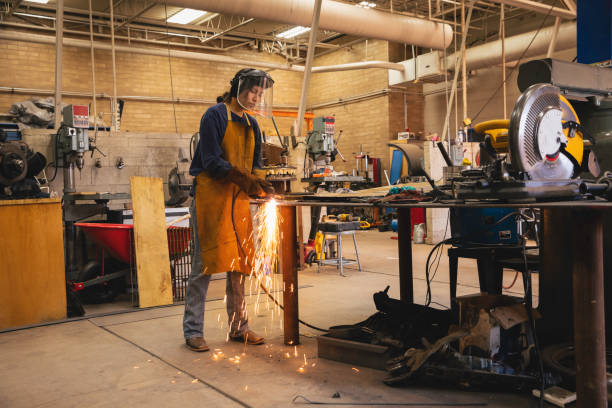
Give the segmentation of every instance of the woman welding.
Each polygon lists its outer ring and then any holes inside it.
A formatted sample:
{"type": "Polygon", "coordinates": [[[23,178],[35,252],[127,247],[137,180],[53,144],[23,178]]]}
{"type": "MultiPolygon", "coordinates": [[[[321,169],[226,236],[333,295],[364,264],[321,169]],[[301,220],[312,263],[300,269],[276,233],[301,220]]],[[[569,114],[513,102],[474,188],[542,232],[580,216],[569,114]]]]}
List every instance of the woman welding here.
{"type": "Polygon", "coordinates": [[[199,130],[200,138],[190,168],[190,173],[195,179],[194,199],[190,207],[195,246],[191,272],[186,295],[183,328],[187,348],[196,351],[210,350],[203,336],[205,298],[212,274],[227,273],[226,298],[230,339],[255,345],[264,343],[264,338],[249,329],[244,294],[244,281],[251,271],[249,261],[254,251],[252,235],[253,230],[249,208],[249,197],[262,197],[273,191],[272,185],[263,178],[261,151],[261,135],[258,122],[245,111],[268,116],[271,110],[274,80],[263,70],[248,68],[238,71],[230,83],[232,88],[222,96],[222,102],[210,107],[202,117],[199,130]]]}

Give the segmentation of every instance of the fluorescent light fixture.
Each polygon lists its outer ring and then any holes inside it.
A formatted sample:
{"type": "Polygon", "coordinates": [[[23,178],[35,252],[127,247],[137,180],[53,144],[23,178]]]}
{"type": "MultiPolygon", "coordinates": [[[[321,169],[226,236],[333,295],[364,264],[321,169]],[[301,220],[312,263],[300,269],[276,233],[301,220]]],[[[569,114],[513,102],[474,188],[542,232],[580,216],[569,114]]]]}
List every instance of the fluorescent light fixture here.
{"type": "Polygon", "coordinates": [[[182,24],[186,24],[193,21],[206,14],[206,11],[197,10],[193,9],[185,8],[167,19],[167,22],[172,23],[182,24]]]}
{"type": "Polygon", "coordinates": [[[277,35],[277,37],[288,39],[292,38],[305,33],[311,30],[311,27],[296,26],[277,35]]]}
{"type": "Polygon", "coordinates": [[[376,3],[365,1],[363,1],[356,5],[359,7],[366,8],[372,8],[376,7],[376,3]]]}
{"type": "Polygon", "coordinates": [[[49,0],[27,0],[27,1],[32,3],[47,4],[49,0]]]}
{"type": "Polygon", "coordinates": [[[55,20],[55,17],[39,15],[31,14],[27,13],[15,12],[14,15],[24,16],[29,17],[41,19],[51,20],[55,20]]]}

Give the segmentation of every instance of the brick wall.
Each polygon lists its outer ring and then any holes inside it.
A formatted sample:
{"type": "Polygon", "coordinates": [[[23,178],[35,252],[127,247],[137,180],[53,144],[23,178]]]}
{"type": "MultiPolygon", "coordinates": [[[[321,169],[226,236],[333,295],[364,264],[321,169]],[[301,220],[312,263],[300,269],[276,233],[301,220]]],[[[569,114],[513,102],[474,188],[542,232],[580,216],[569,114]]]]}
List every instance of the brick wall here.
{"type": "MultiPolygon", "coordinates": [[[[6,74],[0,77],[0,86],[54,90],[55,66],[55,49],[52,45],[0,40],[0,63],[6,74]]],[[[170,83],[170,65],[167,57],[120,53],[116,53],[117,95],[171,98],[172,93],[170,83]]],[[[171,58],[173,91],[175,98],[208,100],[213,101],[229,88],[229,81],[241,66],[177,58],[171,58]]],[[[131,132],[176,132],[172,103],[127,100],[124,109],[121,130],[131,132]]],[[[63,71],[63,90],[71,92],[91,92],[90,50],[64,46],[63,71]]],[[[289,91],[275,93],[275,104],[297,106],[301,74],[275,70],[272,74],[276,82],[276,89],[289,91]]],[[[173,107],[176,111],[178,132],[190,133],[196,131],[202,114],[210,105],[191,103],[178,103],[173,107]]],[[[97,50],[95,54],[96,74],[96,92],[112,96],[112,68],[110,51],[97,50]]],[[[226,54],[238,58],[263,60],[284,63],[284,59],[269,54],[250,51],[234,51],[226,54]]],[[[10,94],[0,93],[0,112],[7,112],[13,102],[27,100],[33,95],[10,94]]],[[[111,104],[107,98],[98,101],[98,111],[109,113],[111,104]]],[[[67,103],[88,103],[92,98],[73,98],[66,96],[62,99],[67,103]]],[[[280,120],[281,132],[288,133],[291,122],[280,120]]],[[[105,115],[105,122],[110,124],[110,115],[105,115]]]]}
{"type": "MultiPolygon", "coordinates": [[[[98,145],[109,157],[101,159],[103,168],[94,168],[94,160],[87,158],[85,168],[77,182],[79,191],[129,191],[126,182],[130,175],[155,175],[165,179],[177,156],[178,148],[182,146],[187,154],[189,137],[198,129],[200,118],[209,105],[196,103],[175,103],[137,100],[126,100],[119,134],[99,134],[98,145]],[[119,155],[126,161],[126,167],[120,171],[113,166],[119,155]],[[174,109],[177,115],[175,129],[174,109]]],[[[388,167],[389,151],[385,143],[403,128],[403,96],[383,92],[369,98],[340,103],[315,109],[315,115],[336,115],[337,130],[344,130],[339,148],[347,159],[346,163],[334,162],[336,169],[351,172],[354,167],[353,153],[359,152],[360,146],[372,156],[382,158],[384,167],[388,167]]],[[[13,41],[0,40],[0,65],[6,68],[0,78],[0,86],[54,90],[55,46],[13,41]]],[[[117,53],[117,92],[119,96],[148,96],[171,98],[170,69],[167,57],[117,53]]],[[[174,98],[212,100],[229,88],[229,81],[240,66],[176,58],[171,58],[174,98]]],[[[382,68],[317,74],[311,76],[308,104],[314,105],[382,91],[388,88],[387,71],[382,68]]],[[[64,47],[63,90],[69,92],[91,93],[90,53],[88,49],[64,47]]],[[[387,61],[389,52],[387,41],[369,40],[317,58],[313,66],[340,64],[372,60],[387,61]]],[[[271,74],[275,81],[274,104],[298,106],[303,74],[272,69],[271,74]]],[[[96,62],[96,92],[112,95],[112,72],[110,51],[97,50],[95,54],[96,62]]],[[[52,160],[49,132],[35,130],[26,132],[26,140],[52,160]]],[[[409,122],[411,129],[417,130],[422,113],[422,98],[411,94],[407,96],[410,106],[409,122]]],[[[233,50],[224,54],[238,58],[286,62],[280,57],[249,50],[233,50]]],[[[0,93],[0,112],[7,112],[13,102],[26,100],[35,95],[0,93]]],[[[102,112],[106,124],[110,123],[110,103],[107,99],[98,99],[98,112],[102,112]]],[[[260,117],[259,124],[271,140],[276,134],[271,120],[260,117]]],[[[276,118],[281,134],[287,135],[294,120],[290,118],[276,118]]],[[[62,102],[86,104],[92,102],[90,97],[64,96],[62,102]]],[[[61,172],[56,182],[57,190],[61,190],[61,172]]]]}

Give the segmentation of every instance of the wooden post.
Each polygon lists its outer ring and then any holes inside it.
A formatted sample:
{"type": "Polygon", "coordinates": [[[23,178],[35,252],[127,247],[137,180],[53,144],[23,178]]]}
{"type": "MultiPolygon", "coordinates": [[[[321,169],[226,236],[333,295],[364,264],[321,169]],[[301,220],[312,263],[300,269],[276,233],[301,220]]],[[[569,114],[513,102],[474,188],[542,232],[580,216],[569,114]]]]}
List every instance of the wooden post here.
{"type": "Polygon", "coordinates": [[[280,227],[280,231],[279,264],[283,279],[284,335],[284,343],[288,345],[295,345],[299,344],[299,331],[298,290],[297,262],[296,229],[296,206],[279,206],[279,211],[281,220],[280,227]]]}
{"type": "Polygon", "coordinates": [[[397,208],[398,222],[398,245],[399,267],[400,293],[400,300],[410,303],[414,302],[413,287],[412,252],[411,241],[411,221],[410,208],[397,208]]]}

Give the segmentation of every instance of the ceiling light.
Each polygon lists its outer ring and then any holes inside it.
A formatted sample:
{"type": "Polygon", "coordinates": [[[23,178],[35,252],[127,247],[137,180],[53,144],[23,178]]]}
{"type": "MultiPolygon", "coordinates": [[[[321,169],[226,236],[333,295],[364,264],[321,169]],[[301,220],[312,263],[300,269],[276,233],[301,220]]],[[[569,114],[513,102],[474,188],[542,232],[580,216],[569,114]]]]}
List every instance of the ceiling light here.
{"type": "Polygon", "coordinates": [[[49,0],[26,0],[29,2],[34,3],[47,4],[49,0]]]}
{"type": "Polygon", "coordinates": [[[296,26],[277,35],[277,37],[288,39],[292,38],[310,31],[311,27],[296,26]]]}
{"type": "Polygon", "coordinates": [[[206,14],[206,11],[197,10],[193,9],[185,8],[167,19],[167,22],[172,23],[182,24],[186,24],[193,21],[206,14]]]}

